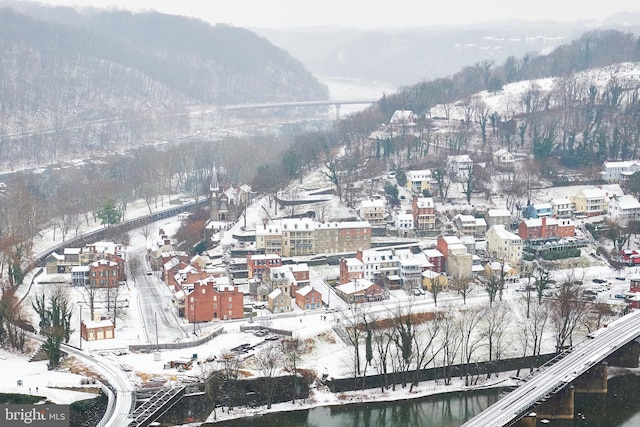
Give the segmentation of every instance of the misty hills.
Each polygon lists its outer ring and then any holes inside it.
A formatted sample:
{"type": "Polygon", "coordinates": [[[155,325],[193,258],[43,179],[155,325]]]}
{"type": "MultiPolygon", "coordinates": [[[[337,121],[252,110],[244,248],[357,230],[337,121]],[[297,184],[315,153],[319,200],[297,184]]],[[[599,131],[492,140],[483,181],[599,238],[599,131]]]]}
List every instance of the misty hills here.
{"type": "Polygon", "coordinates": [[[585,32],[610,29],[640,33],[640,14],[627,13],[612,16],[599,23],[585,22],[564,23],[547,21],[503,21],[461,26],[440,26],[371,30],[361,30],[342,28],[315,28],[251,29],[289,52],[303,63],[313,73],[320,76],[336,76],[389,83],[399,86],[412,85],[421,81],[451,76],[464,67],[483,61],[493,61],[497,64],[503,63],[510,56],[519,57],[532,53],[546,53],[579,37],[585,32]]]}
{"type": "Polygon", "coordinates": [[[72,8],[48,7],[33,3],[15,2],[1,2],[0,6],[19,6],[24,14],[9,8],[0,9],[0,115],[0,133],[5,135],[31,128],[54,127],[87,120],[131,114],[143,114],[193,105],[214,105],[318,99],[327,99],[328,91],[302,64],[286,52],[248,30],[220,25],[213,26],[200,20],[155,13],[133,13],[121,11],[97,10],[79,12],[72,8]]]}

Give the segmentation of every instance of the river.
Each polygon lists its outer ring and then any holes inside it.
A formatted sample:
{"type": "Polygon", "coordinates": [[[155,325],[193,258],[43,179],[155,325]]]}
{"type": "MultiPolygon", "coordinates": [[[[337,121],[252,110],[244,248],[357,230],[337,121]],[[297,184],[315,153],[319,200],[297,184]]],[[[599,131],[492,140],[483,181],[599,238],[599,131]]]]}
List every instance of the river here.
{"type": "MultiPolygon", "coordinates": [[[[258,418],[232,420],[201,426],[230,427],[243,427],[255,423],[261,427],[430,427],[457,427],[496,401],[500,397],[501,389],[461,393],[451,393],[410,400],[391,402],[379,402],[315,408],[306,410],[268,414],[258,418]]],[[[640,377],[632,375],[611,378],[608,383],[609,393],[605,395],[575,394],[575,419],[570,421],[551,420],[548,424],[537,423],[541,425],[568,427],[586,426],[593,427],[636,427],[640,425],[640,377]]]]}

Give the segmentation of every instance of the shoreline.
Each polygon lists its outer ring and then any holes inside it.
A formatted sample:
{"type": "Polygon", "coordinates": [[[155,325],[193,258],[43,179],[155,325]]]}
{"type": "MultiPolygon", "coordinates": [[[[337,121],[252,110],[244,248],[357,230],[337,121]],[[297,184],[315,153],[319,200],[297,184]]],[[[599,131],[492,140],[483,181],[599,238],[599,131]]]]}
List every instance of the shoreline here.
{"type": "MultiPolygon", "coordinates": [[[[323,407],[335,407],[374,402],[389,402],[418,399],[428,397],[463,392],[468,392],[507,387],[517,386],[518,381],[515,376],[515,371],[505,371],[501,376],[482,380],[481,384],[469,386],[464,386],[464,381],[459,378],[452,378],[452,385],[444,385],[439,381],[428,381],[420,382],[413,392],[409,393],[410,384],[403,389],[399,384],[395,390],[386,390],[381,393],[379,388],[337,393],[315,388],[307,399],[297,401],[294,405],[291,401],[274,404],[270,410],[265,406],[257,408],[235,408],[228,413],[220,409],[216,419],[210,414],[205,421],[180,425],[176,427],[198,427],[232,420],[245,419],[249,421],[256,420],[265,415],[275,413],[300,411],[323,407]]],[[[640,376],[640,368],[609,367],[608,378],[630,375],[640,376]]]]}
{"type": "Polygon", "coordinates": [[[275,404],[269,410],[264,406],[257,408],[234,408],[229,413],[221,409],[214,420],[212,412],[205,421],[194,423],[183,424],[176,427],[199,427],[205,425],[240,419],[254,420],[271,413],[300,411],[323,407],[334,407],[373,402],[390,402],[419,399],[432,396],[463,392],[477,391],[514,386],[519,382],[511,375],[515,370],[502,373],[507,376],[481,380],[481,384],[469,386],[464,386],[464,381],[459,378],[452,378],[451,385],[445,385],[438,381],[425,381],[418,384],[413,391],[409,393],[410,383],[404,389],[399,383],[395,391],[390,389],[383,392],[378,388],[336,393],[315,388],[307,399],[299,400],[294,404],[289,401],[275,404]]]}

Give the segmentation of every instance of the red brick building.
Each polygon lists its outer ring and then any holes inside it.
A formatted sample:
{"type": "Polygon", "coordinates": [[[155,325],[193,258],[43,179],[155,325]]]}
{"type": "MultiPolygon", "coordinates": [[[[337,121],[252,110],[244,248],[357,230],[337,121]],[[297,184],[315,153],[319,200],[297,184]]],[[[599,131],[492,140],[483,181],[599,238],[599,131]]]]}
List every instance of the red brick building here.
{"type": "Polygon", "coordinates": [[[119,280],[120,270],[117,262],[104,259],[92,262],[89,266],[90,267],[89,271],[90,285],[93,288],[107,288],[105,287],[113,288],[119,286],[119,280]]]}
{"type": "Polygon", "coordinates": [[[310,285],[308,285],[298,290],[295,294],[295,302],[300,308],[304,310],[308,310],[317,309],[322,307],[322,294],[310,285]]]}
{"type": "Polygon", "coordinates": [[[220,320],[239,319],[243,318],[244,314],[243,302],[244,302],[243,293],[239,291],[237,287],[228,287],[224,289],[219,289],[215,284],[214,280],[209,279],[197,281],[193,286],[193,290],[185,294],[184,313],[185,319],[190,323],[208,322],[214,320],[220,320]]]}
{"type": "Polygon", "coordinates": [[[262,277],[262,275],[267,273],[268,269],[274,267],[282,267],[282,257],[278,254],[259,254],[255,255],[249,254],[247,256],[247,260],[248,278],[258,277],[262,277]]]}
{"type": "Polygon", "coordinates": [[[541,239],[557,237],[575,237],[575,226],[570,219],[561,219],[545,217],[540,218],[530,219],[521,221],[518,227],[518,234],[523,240],[532,239],[541,239]]]}

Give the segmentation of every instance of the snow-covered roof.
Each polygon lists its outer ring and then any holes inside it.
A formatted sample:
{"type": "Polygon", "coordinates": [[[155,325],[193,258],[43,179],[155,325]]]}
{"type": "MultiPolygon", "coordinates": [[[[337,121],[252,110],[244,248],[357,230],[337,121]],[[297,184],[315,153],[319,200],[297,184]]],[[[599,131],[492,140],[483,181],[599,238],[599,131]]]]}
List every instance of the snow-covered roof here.
{"type": "Polygon", "coordinates": [[[493,229],[493,230],[497,236],[504,240],[521,240],[520,236],[506,229],[506,227],[502,224],[496,224],[491,227],[490,230],[493,229]]]}
{"type": "Polygon", "coordinates": [[[347,284],[340,285],[336,287],[341,292],[348,295],[368,289],[374,283],[366,279],[358,279],[358,280],[346,283],[347,284]]]}
{"type": "Polygon", "coordinates": [[[296,291],[296,293],[301,295],[304,296],[305,296],[315,289],[310,285],[308,285],[296,291]]]}
{"type": "Polygon", "coordinates": [[[426,249],[422,251],[428,258],[443,257],[445,256],[438,250],[436,249],[426,249]]]}
{"type": "Polygon", "coordinates": [[[511,217],[511,213],[509,210],[505,209],[488,209],[487,214],[490,218],[497,217],[511,217]]]}
{"type": "Polygon", "coordinates": [[[433,198],[429,197],[418,197],[416,200],[416,204],[418,208],[430,208],[434,207],[434,203],[433,198]]]}

